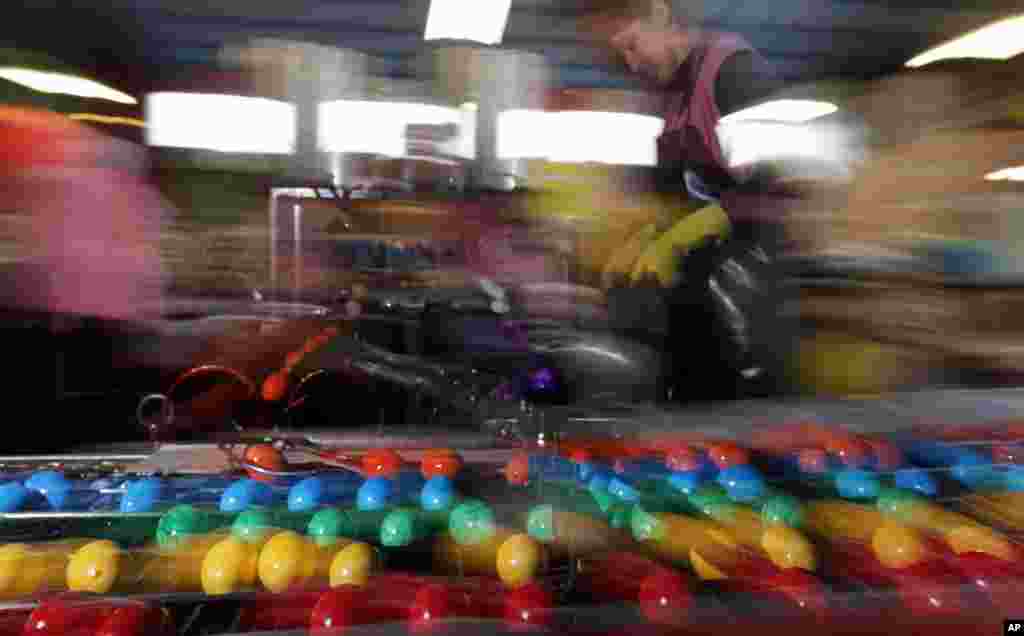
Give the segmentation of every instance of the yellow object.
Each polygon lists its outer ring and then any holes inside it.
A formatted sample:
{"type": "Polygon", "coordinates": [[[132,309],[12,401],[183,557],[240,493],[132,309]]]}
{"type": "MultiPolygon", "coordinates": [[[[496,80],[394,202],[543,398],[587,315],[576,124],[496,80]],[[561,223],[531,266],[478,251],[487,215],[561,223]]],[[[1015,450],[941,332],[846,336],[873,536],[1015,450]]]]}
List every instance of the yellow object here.
{"type": "Polygon", "coordinates": [[[376,551],[372,546],[362,542],[355,542],[348,545],[338,552],[331,563],[329,573],[331,588],[343,585],[363,585],[367,583],[371,574],[379,567],[380,560],[376,551]]]}
{"type": "Polygon", "coordinates": [[[691,566],[701,579],[716,579],[725,578],[743,558],[741,546],[726,528],[710,520],[692,518],[687,516],[668,513],[650,513],[656,529],[652,537],[642,541],[647,550],[660,560],[678,565],[691,566]]]}
{"type": "Polygon", "coordinates": [[[783,569],[797,568],[813,572],[817,567],[817,561],[814,547],[802,533],[788,526],[781,524],[772,524],[766,528],[761,538],[760,547],[774,564],[783,569]]]}
{"type": "Polygon", "coordinates": [[[528,535],[514,532],[508,529],[497,529],[489,538],[474,544],[458,544],[448,532],[440,535],[435,544],[434,555],[435,567],[442,572],[460,575],[496,576],[509,586],[520,586],[530,582],[546,567],[547,554],[542,546],[528,535]]]}
{"type": "Polygon", "coordinates": [[[539,543],[527,534],[517,534],[504,541],[499,548],[496,559],[497,572],[500,579],[510,587],[519,587],[532,582],[541,566],[544,558],[543,550],[539,543]]]}
{"type": "Polygon", "coordinates": [[[924,560],[928,555],[924,541],[919,532],[902,524],[892,522],[888,522],[877,528],[873,534],[871,543],[873,551],[877,559],[884,565],[891,568],[905,568],[924,560]]]}
{"type": "Polygon", "coordinates": [[[255,587],[257,583],[257,566],[262,543],[245,541],[232,536],[224,539],[212,547],[206,555],[202,563],[201,580],[204,593],[214,595],[227,594],[255,587]]]}
{"type": "Polygon", "coordinates": [[[961,505],[974,517],[987,523],[1006,527],[1016,532],[1024,532],[1024,492],[1017,492],[1010,491],[994,493],[974,493],[964,496],[961,500],[961,505]]]}
{"type": "Polygon", "coordinates": [[[927,501],[918,501],[900,506],[896,512],[889,513],[902,522],[925,531],[939,534],[957,554],[972,551],[990,555],[1007,561],[1016,559],[1016,550],[1005,536],[965,515],[948,510],[927,501]]]}
{"type": "Polygon", "coordinates": [[[636,547],[631,537],[622,531],[611,527],[608,523],[586,514],[559,510],[552,511],[551,528],[553,532],[552,540],[543,542],[553,551],[563,555],[583,555],[618,550],[634,550],[636,547]]]}
{"type": "Polygon", "coordinates": [[[907,362],[900,351],[872,341],[830,334],[820,334],[810,338],[801,339],[798,348],[798,380],[805,391],[837,396],[872,396],[884,392],[898,383],[906,372],[907,362]]]}
{"type": "Polygon", "coordinates": [[[809,503],[806,508],[804,526],[813,533],[828,539],[848,540],[866,544],[872,541],[875,531],[887,521],[879,510],[858,504],[839,501],[819,501],[809,503]]]}
{"type": "Polygon", "coordinates": [[[270,592],[280,592],[297,585],[305,585],[315,581],[329,579],[331,565],[337,553],[352,542],[346,539],[341,539],[330,545],[321,546],[309,539],[293,531],[282,531],[270,538],[260,551],[257,568],[260,582],[270,592]]]}
{"type": "Polygon", "coordinates": [[[67,586],[69,590],[104,594],[110,592],[122,576],[122,561],[124,556],[120,547],[111,541],[99,540],[85,545],[72,554],[67,565],[66,576],[67,586]]]}
{"type": "Polygon", "coordinates": [[[0,599],[10,600],[35,595],[48,591],[62,591],[66,589],[65,569],[73,552],[87,542],[83,540],[70,540],[40,544],[11,543],[0,546],[0,599]]]}
{"type": "Polygon", "coordinates": [[[668,287],[675,283],[679,274],[678,267],[681,256],[706,239],[713,238],[723,239],[728,236],[730,229],[728,217],[723,209],[717,205],[709,205],[683,218],[645,250],[637,260],[632,272],[632,281],[637,282],[650,275],[654,275],[662,286],[668,287]]]}
{"type": "Polygon", "coordinates": [[[1013,546],[1008,539],[990,528],[978,525],[965,525],[953,529],[946,534],[945,538],[951,549],[958,554],[969,552],[976,552],[986,554],[1007,561],[1015,561],[1018,557],[1018,552],[1013,546]]]}

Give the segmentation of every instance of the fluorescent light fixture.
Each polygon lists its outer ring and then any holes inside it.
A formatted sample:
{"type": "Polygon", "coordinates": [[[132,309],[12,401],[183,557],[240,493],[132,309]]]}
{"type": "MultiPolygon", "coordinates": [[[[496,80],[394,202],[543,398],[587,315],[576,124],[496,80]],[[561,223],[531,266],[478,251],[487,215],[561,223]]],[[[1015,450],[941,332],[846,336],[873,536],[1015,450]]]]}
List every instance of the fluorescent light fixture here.
{"type": "Polygon", "coordinates": [[[490,45],[501,43],[512,0],[431,0],[424,36],[425,40],[447,39],[468,40],[490,45]]]}
{"type": "Polygon", "coordinates": [[[920,67],[940,60],[957,59],[981,59],[1006,60],[1024,52],[1024,16],[1016,16],[987,25],[960,37],[926,51],[908,61],[905,66],[913,68],[920,67]]]}
{"type": "Polygon", "coordinates": [[[2,67],[0,71],[0,77],[9,81],[43,93],[68,95],[77,97],[101,99],[126,104],[138,104],[137,100],[133,97],[92,80],[85,78],[66,74],[12,67],[2,67]]]}
{"type": "Polygon", "coordinates": [[[463,110],[472,111],[474,112],[478,110],[478,105],[476,102],[468,101],[464,103],[459,107],[463,110]]]}
{"type": "Polygon", "coordinates": [[[834,104],[828,102],[809,100],[786,100],[775,100],[756,105],[731,114],[721,118],[720,123],[726,123],[740,121],[767,121],[797,123],[805,122],[837,112],[838,107],[834,104]]]}
{"type": "Polygon", "coordinates": [[[797,162],[804,176],[812,176],[811,171],[844,175],[848,175],[853,163],[859,160],[860,153],[849,131],[838,125],[804,124],[755,120],[749,121],[721,122],[716,129],[720,145],[731,168],[744,169],[763,163],[781,162],[786,163],[797,162]]]}
{"type": "Polygon", "coordinates": [[[78,121],[83,121],[111,125],[119,125],[139,127],[145,127],[146,125],[144,121],[134,118],[126,117],[110,116],[86,113],[77,113],[68,115],[69,118],[78,121]]]}
{"type": "Polygon", "coordinates": [[[147,144],[158,146],[209,150],[231,153],[287,154],[294,153],[296,141],[296,114],[294,105],[283,101],[234,95],[164,92],[148,94],[146,98],[147,144]]]}
{"type": "Polygon", "coordinates": [[[1024,166],[1016,166],[993,172],[985,176],[985,179],[989,181],[1024,181],[1024,166]]]}
{"type": "Polygon", "coordinates": [[[437,144],[439,148],[447,154],[469,159],[475,157],[475,111],[423,103],[349,100],[339,100],[320,104],[318,139],[320,149],[327,152],[376,154],[393,157],[407,156],[406,130],[409,125],[437,125],[454,124],[459,128],[455,139],[437,144]]]}
{"type": "Polygon", "coordinates": [[[565,163],[600,163],[618,165],[639,165],[650,166],[656,164],[656,139],[663,126],[661,118],[637,114],[594,111],[569,111],[549,112],[534,110],[509,110],[499,114],[497,136],[497,152],[499,159],[536,158],[565,163]]]}

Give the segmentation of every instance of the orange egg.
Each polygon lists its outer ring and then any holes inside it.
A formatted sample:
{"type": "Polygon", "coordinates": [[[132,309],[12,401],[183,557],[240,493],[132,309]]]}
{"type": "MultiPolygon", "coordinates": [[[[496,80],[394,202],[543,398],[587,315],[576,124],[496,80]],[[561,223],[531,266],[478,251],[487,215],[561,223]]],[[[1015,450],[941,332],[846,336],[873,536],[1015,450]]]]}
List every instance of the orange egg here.
{"type": "Polygon", "coordinates": [[[453,480],[462,466],[462,461],[459,455],[450,449],[433,449],[426,451],[421,461],[421,471],[425,479],[429,479],[435,476],[443,476],[453,480]]]}
{"type": "Polygon", "coordinates": [[[526,485],[529,480],[529,456],[524,453],[514,456],[505,467],[504,472],[506,479],[510,484],[519,486],[526,485]]]}
{"type": "MultiPolygon", "coordinates": [[[[245,451],[244,458],[245,463],[270,471],[281,472],[285,470],[285,461],[282,452],[271,444],[257,444],[249,446],[245,451]]],[[[265,480],[270,479],[270,476],[254,471],[248,471],[250,477],[260,480],[265,480]]]]}
{"type": "Polygon", "coordinates": [[[285,369],[290,370],[297,366],[301,361],[304,354],[300,351],[293,351],[286,355],[285,360],[285,369]]]}
{"type": "Polygon", "coordinates": [[[285,396],[288,390],[289,380],[287,373],[279,371],[270,375],[264,380],[261,393],[263,400],[270,402],[276,402],[282,400],[285,396]]]}
{"type": "Polygon", "coordinates": [[[366,452],[362,458],[362,465],[364,472],[367,477],[390,477],[398,473],[402,465],[403,461],[400,455],[392,449],[373,449],[366,452]]]}

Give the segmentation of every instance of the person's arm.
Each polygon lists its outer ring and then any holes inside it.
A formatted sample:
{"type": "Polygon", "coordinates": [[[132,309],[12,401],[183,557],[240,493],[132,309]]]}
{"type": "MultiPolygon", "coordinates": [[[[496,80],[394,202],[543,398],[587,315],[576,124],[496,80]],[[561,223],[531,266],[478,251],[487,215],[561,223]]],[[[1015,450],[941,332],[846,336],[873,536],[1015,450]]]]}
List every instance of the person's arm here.
{"type": "Polygon", "coordinates": [[[751,51],[742,51],[733,55],[722,64],[715,83],[715,100],[721,114],[724,117],[765,100],[780,88],[780,83],[763,60],[751,51]]]}

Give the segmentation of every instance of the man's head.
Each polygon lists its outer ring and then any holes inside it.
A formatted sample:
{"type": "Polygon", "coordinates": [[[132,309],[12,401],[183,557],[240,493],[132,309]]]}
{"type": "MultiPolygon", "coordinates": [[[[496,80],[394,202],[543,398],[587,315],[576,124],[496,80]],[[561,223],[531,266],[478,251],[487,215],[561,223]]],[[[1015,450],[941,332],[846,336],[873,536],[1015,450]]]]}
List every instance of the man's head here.
{"type": "Polygon", "coordinates": [[[684,0],[598,0],[593,27],[633,72],[641,74],[661,84],[667,83],[688,54],[692,44],[692,34],[696,24],[696,16],[684,0]]]}

